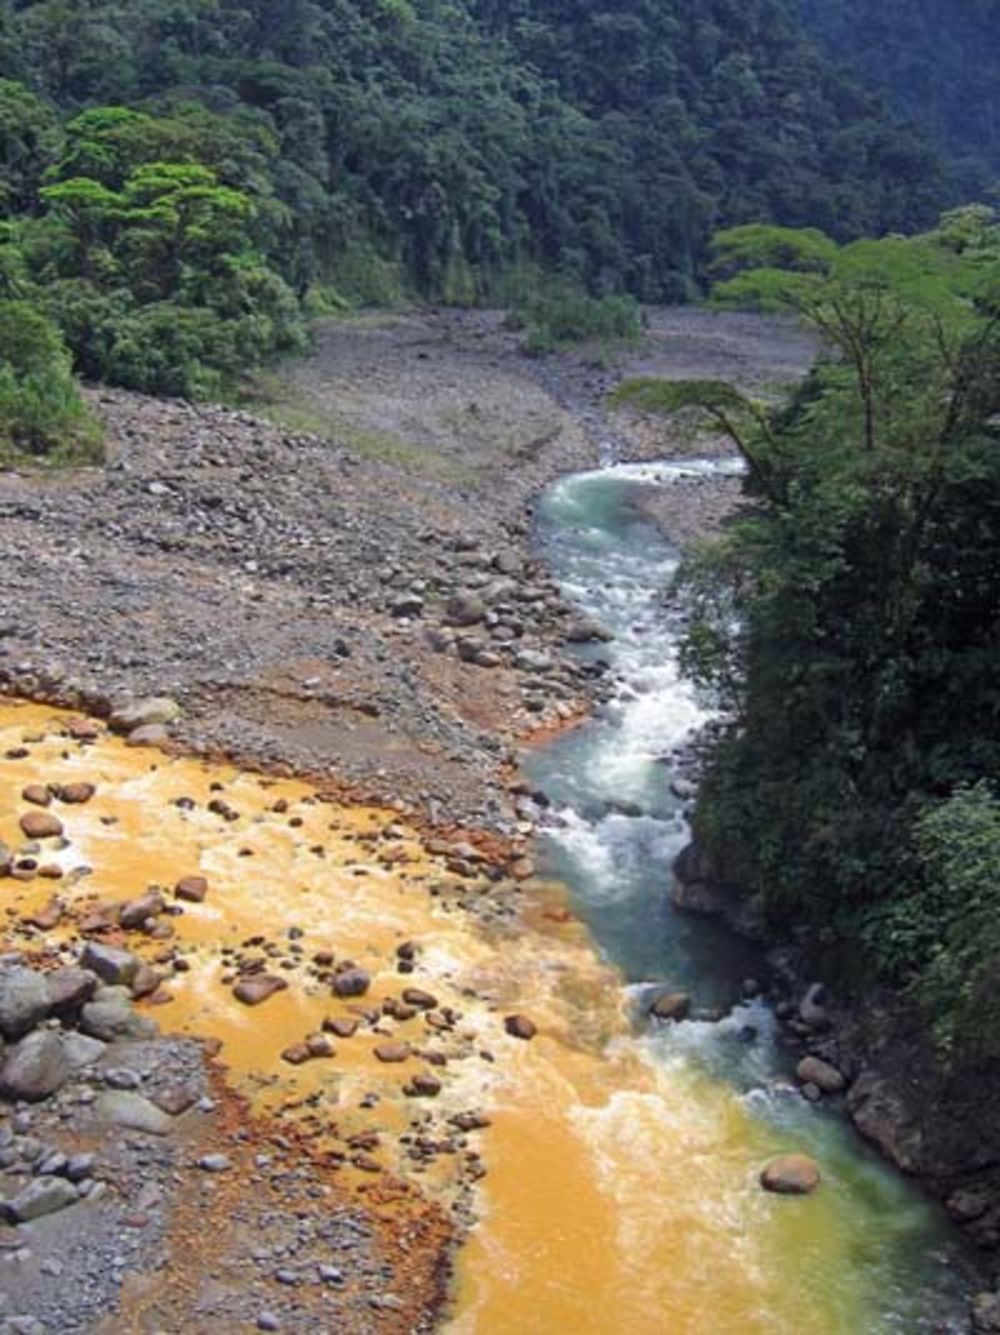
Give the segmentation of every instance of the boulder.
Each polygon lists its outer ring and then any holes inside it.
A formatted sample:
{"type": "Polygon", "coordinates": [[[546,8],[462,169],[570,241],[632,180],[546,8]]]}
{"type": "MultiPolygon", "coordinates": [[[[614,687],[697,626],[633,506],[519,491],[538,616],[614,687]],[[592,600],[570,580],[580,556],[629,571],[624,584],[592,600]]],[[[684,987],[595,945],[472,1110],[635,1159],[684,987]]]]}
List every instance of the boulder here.
{"type": "Polygon", "coordinates": [[[333,980],[332,987],[334,993],[338,996],[344,998],[358,997],[366,994],[370,988],[371,980],[367,971],[356,966],[352,966],[338,971],[333,980]]]}
{"type": "Polygon", "coordinates": [[[60,1016],[76,1012],[93,997],[99,980],[94,972],[80,967],[66,966],[46,975],[46,982],[50,1013],[60,1016]]]}
{"type": "Polygon", "coordinates": [[[0,1072],[0,1094],[11,1101],[20,1100],[33,1103],[38,1102],[57,1092],[68,1080],[72,1070],[64,1045],[59,1034],[52,1030],[38,1030],[23,1039],[7,1053],[0,1072]]]}
{"type": "Polygon", "coordinates": [[[277,993],[287,989],[288,983],[286,979],[269,974],[258,974],[240,980],[233,989],[234,997],[246,1006],[255,1006],[261,1004],[277,993]]]}
{"type": "Polygon", "coordinates": [[[485,618],[487,611],[485,603],[479,598],[471,594],[458,594],[448,602],[446,609],[446,619],[448,624],[457,627],[469,627],[480,623],[485,618]]]}
{"type": "Polygon", "coordinates": [[[53,813],[43,810],[37,810],[26,813],[21,817],[19,822],[21,830],[27,838],[33,840],[59,837],[63,835],[63,824],[53,813]]]}
{"type": "Polygon", "coordinates": [[[799,1016],[802,1022],[812,1029],[820,1031],[828,1029],[831,1023],[825,1003],[825,989],[821,983],[815,983],[808,988],[799,1005],[799,1016]]]}
{"type": "Polygon", "coordinates": [[[141,1095],[130,1091],[109,1090],[102,1093],[94,1106],[95,1115],[100,1121],[125,1128],[157,1136],[167,1135],[173,1124],[173,1119],[150,1101],[141,1095]]]}
{"type": "Polygon", "coordinates": [[[841,1072],[833,1065],[815,1056],[807,1056],[797,1066],[797,1078],[804,1084],[812,1084],[825,1094],[833,1095],[843,1092],[847,1083],[841,1072]]]}
{"type": "Polygon", "coordinates": [[[123,949],[94,942],[87,942],[80,957],[80,966],[94,973],[105,983],[111,986],[130,986],[142,962],[138,956],[123,949]]]}
{"type": "Polygon", "coordinates": [[[56,795],[61,802],[71,805],[82,805],[90,801],[96,793],[96,787],[93,783],[85,782],[73,782],[68,784],[57,786],[56,795]]]}
{"type": "Polygon", "coordinates": [[[199,904],[205,901],[208,891],[208,880],[201,876],[192,875],[181,878],[174,887],[174,894],[177,899],[186,902],[199,904]]]}
{"type": "Polygon", "coordinates": [[[408,1044],[397,1042],[388,1042],[377,1045],[374,1050],[376,1058],[382,1063],[393,1064],[405,1062],[409,1058],[411,1050],[408,1044]]]}
{"type": "Polygon", "coordinates": [[[177,702],[167,697],[150,697],[129,705],[118,708],[111,714],[110,723],[112,730],[120,734],[131,735],[140,728],[155,727],[165,727],[180,718],[182,712],[177,702]]]}
{"type": "Polygon", "coordinates": [[[26,967],[14,967],[0,972],[0,1035],[7,1039],[16,1040],[34,1028],[50,1013],[50,993],[45,976],[26,967]]]}
{"type": "Polygon", "coordinates": [[[56,1212],[76,1203],[79,1198],[76,1187],[63,1177],[45,1177],[33,1180],[13,1197],[0,1204],[0,1211],[12,1225],[25,1223],[56,1212]]]}
{"type": "Polygon", "coordinates": [[[658,996],[649,1008],[649,1015],[661,1021],[679,1022],[687,1019],[691,1012],[692,1000],[689,994],[683,993],[674,993],[658,996]]]}
{"type": "Polygon", "coordinates": [[[537,1026],[528,1017],[518,1014],[506,1017],[504,1023],[505,1030],[507,1034],[520,1040],[529,1041],[537,1035],[537,1026]]]}
{"type": "Polygon", "coordinates": [[[790,1154],[774,1160],[765,1167],[760,1176],[761,1185],[767,1191],[778,1194],[789,1195],[809,1195],[817,1189],[821,1181],[821,1175],[818,1165],[809,1157],[799,1154],[790,1154]]]}
{"type": "Polygon", "coordinates": [[[94,1064],[105,1052],[107,1044],[93,1037],[74,1031],[69,1031],[63,1035],[63,1050],[72,1070],[77,1071],[94,1064]]]}
{"type": "Polygon", "coordinates": [[[159,1031],[155,1023],[146,1017],[136,1014],[126,998],[112,997],[107,999],[101,998],[85,1004],[81,1014],[81,1028],[84,1033],[105,1042],[156,1037],[159,1031]]]}
{"type": "Polygon", "coordinates": [[[899,1092],[887,1081],[874,1072],[864,1072],[852,1085],[847,1096],[847,1108],[859,1132],[878,1147],[887,1158],[906,1173],[915,1173],[919,1171],[923,1156],[923,1136],[917,1120],[912,1116],[899,1092]]]}
{"type": "Polygon", "coordinates": [[[143,927],[150,919],[154,919],[164,911],[165,903],[163,896],[158,889],[149,889],[141,896],[124,904],[119,915],[120,925],[127,930],[135,930],[143,927]]]}

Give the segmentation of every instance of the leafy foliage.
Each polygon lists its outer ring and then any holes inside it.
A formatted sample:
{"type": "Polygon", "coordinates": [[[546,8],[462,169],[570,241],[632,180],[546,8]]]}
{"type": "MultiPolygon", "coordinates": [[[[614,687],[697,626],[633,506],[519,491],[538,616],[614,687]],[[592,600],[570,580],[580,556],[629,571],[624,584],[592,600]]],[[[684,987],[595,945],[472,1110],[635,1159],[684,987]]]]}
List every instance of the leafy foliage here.
{"type": "MultiPolygon", "coordinates": [[[[974,1011],[1000,1002],[994,941],[983,927],[995,902],[998,828],[995,804],[964,786],[1000,776],[1000,308],[992,292],[1000,266],[1000,228],[978,213],[979,227],[950,214],[938,231],[906,241],[895,238],[834,248],[824,273],[791,273],[788,304],[823,335],[826,354],[789,405],[766,413],[717,383],[637,387],[630,395],[647,407],[698,412],[733,435],[747,459],[751,509],[687,569],[693,614],[684,663],[700,683],[720,691],[731,712],[731,724],[714,751],[697,817],[697,830],[730,880],[761,896],[775,918],[808,924],[819,939],[857,965],[857,942],[863,942],[867,963],[934,1006],[941,1033],[966,1057],[975,1049],[974,1011]]],[[[776,259],[772,238],[764,236],[757,252],[766,264],[776,259]]]]}
{"type": "Polygon", "coordinates": [[[26,302],[0,301],[0,463],[19,463],[57,452],[61,459],[92,462],[99,454],[97,431],[83,405],[72,376],[70,358],[56,326],[26,302]]]}

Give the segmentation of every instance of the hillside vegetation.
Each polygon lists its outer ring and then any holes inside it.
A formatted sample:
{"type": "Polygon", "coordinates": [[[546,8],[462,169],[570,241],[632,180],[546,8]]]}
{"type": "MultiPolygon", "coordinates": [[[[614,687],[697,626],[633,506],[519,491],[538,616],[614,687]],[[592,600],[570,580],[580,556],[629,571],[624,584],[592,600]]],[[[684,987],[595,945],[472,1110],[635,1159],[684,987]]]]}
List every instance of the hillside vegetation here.
{"type": "MultiPolygon", "coordinates": [[[[792,0],[711,1],[693,8],[679,0],[631,0],[613,7],[461,0],[92,0],[84,4],[0,0],[0,296],[52,320],[79,374],[141,390],[190,396],[220,394],[242,367],[303,345],[303,313],[411,297],[464,303],[525,291],[539,268],[598,297],[625,292],[644,300],[681,299],[697,290],[710,234],[721,225],[756,219],[821,227],[839,239],[929,223],[950,190],[944,170],[914,133],[889,120],[878,100],[832,68],[803,38],[792,0]]],[[[15,404],[6,384],[1,420],[5,447],[41,449],[48,428],[15,404]]]]}

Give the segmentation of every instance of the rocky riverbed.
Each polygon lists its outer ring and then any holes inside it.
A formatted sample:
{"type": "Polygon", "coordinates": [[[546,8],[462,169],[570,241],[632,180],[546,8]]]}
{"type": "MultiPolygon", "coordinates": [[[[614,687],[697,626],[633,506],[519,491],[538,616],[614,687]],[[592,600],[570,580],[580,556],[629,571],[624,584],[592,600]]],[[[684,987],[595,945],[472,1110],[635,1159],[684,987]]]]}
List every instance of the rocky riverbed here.
{"type": "MultiPolygon", "coordinates": [[[[625,374],[725,375],[763,393],[802,371],[811,349],[798,334],[774,322],[673,311],[652,316],[644,342],[609,368],[586,353],[529,362],[498,315],[441,313],[340,322],[318,329],[315,357],[284,369],[254,412],[157,401],[96,388],[90,397],[109,434],[108,466],[69,474],[0,474],[0,687],[9,694],[66,706],[79,714],[30,718],[4,748],[6,953],[0,961],[4,1099],[0,1106],[2,1331],[299,1330],[339,1322],[352,1331],[429,1329],[442,1298],[452,1243],[468,1219],[471,1188],[483,1171],[474,1138],[487,1120],[464,1073],[520,1048],[589,1061],[590,1028],[620,1024],[595,1001],[608,988],[559,898],[538,900],[547,967],[588,978],[569,1011],[516,926],[540,806],[516,773],[523,744],[569,725],[603,695],[602,627],[581,622],[532,554],[533,500],[557,474],[617,458],[650,458],[691,449],[639,415],[608,411],[605,393],[625,374]],[[294,857],[363,875],[414,877],[407,912],[466,916],[486,953],[461,993],[444,958],[425,964],[401,922],[390,938],[323,945],[320,924],[279,899],[235,903],[220,923],[199,858],[225,846],[256,878],[278,823],[303,844],[294,857]],[[156,810],[157,750],[235,761],[272,777],[235,779],[224,769],[201,794],[173,793],[161,831],[175,856],[194,827],[191,866],[119,863],[123,849],[148,837],[135,812],[156,810]],[[379,800],[365,829],[310,828],[329,803],[379,800]],[[266,784],[309,775],[317,787],[261,806],[240,784],[266,784]],[[316,1114],[335,1089],[353,1110],[342,1126],[316,1114]],[[86,773],[88,748],[112,746],[108,772],[86,773]],[[480,995],[482,1010],[464,1031],[459,1016],[480,995]],[[597,646],[584,660],[570,650],[584,641],[597,646]],[[389,1115],[412,1100],[428,1111],[389,1115]]],[[[694,533],[723,515],[732,487],[681,487],[655,511],[666,526],[694,533]]],[[[516,1156],[517,1121],[502,1131],[516,1156]]]]}

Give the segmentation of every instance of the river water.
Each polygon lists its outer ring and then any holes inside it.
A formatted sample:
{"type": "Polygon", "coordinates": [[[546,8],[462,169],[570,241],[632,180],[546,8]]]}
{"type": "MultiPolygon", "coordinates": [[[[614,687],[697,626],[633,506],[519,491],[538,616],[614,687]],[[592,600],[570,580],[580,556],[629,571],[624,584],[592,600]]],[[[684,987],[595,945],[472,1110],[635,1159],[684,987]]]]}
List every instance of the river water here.
{"type": "Polygon", "coordinates": [[[678,566],[678,554],[635,504],[642,487],[669,486],[680,476],[733,469],[729,462],[614,466],[565,479],[550,489],[540,515],[542,549],[568,598],[617,637],[594,651],[611,662],[617,690],[596,719],[535,755],[531,777],[551,799],[555,816],[543,841],[545,869],[571,887],[573,904],[606,960],[620,971],[624,1009],[631,1013],[632,1035],[609,1044],[601,1077],[538,1097],[538,1123],[516,1149],[524,1158],[522,1181],[489,1189],[486,1219],[463,1264],[464,1332],[624,1332],[876,1335],[965,1330],[954,1243],[938,1210],[867,1150],[837,1112],[811,1105],[798,1094],[765,1004],[739,1004],[740,981],[754,965],[744,949],[717,926],[677,915],[669,905],[668,867],[688,836],[682,803],[671,795],[669,758],[707,718],[706,708],[677,672],[677,620],[665,609],[663,594],[678,566]],[[823,1167],[823,1187],[809,1200],[767,1197],[757,1185],[758,1169],[772,1153],[811,1153],[823,1167]],[[696,1009],[726,1016],[652,1028],[642,1017],[644,992],[652,983],[693,994],[696,1009]]]}

